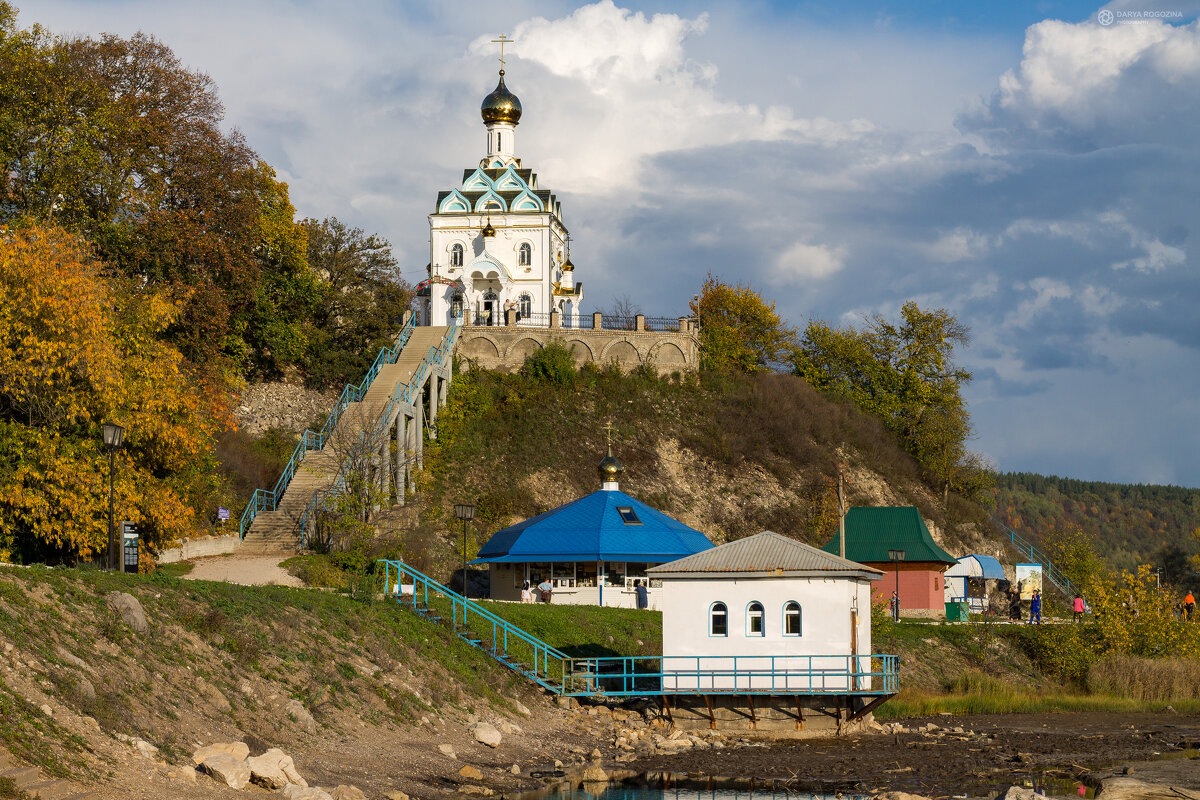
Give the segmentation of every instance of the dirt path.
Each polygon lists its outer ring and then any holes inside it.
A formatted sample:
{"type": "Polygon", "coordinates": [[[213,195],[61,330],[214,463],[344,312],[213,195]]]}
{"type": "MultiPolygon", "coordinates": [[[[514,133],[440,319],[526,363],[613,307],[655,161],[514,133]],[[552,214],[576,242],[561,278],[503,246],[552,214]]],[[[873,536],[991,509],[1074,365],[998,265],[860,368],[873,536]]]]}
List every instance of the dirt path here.
{"type": "Polygon", "coordinates": [[[289,573],[280,566],[285,557],[279,556],[239,556],[235,555],[198,559],[193,562],[193,569],[183,577],[187,579],[198,580],[222,581],[245,585],[271,585],[304,586],[303,582],[289,573]]]}

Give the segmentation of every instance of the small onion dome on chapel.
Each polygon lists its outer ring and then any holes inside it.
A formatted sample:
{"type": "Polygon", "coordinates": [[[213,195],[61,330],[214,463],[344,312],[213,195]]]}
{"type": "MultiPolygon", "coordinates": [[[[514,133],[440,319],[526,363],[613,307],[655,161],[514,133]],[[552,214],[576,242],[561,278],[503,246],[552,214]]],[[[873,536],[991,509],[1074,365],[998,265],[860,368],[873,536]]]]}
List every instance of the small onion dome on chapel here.
{"type": "Polygon", "coordinates": [[[490,215],[488,219],[482,230],[482,236],[486,238],[493,238],[496,234],[496,229],[492,225],[490,221],[490,215]]]}
{"type": "Polygon", "coordinates": [[[602,483],[617,482],[623,473],[624,469],[623,464],[613,455],[611,445],[609,445],[606,456],[602,460],[598,466],[598,473],[602,483]]]}
{"type": "Polygon", "coordinates": [[[504,70],[500,70],[500,77],[496,89],[486,96],[481,105],[481,115],[485,124],[500,123],[508,123],[517,126],[522,113],[522,107],[519,99],[506,88],[504,80],[504,70]]]}
{"type": "Polygon", "coordinates": [[[566,259],[561,266],[561,269],[565,272],[573,272],[574,266],[571,260],[569,254],[566,259]]]}

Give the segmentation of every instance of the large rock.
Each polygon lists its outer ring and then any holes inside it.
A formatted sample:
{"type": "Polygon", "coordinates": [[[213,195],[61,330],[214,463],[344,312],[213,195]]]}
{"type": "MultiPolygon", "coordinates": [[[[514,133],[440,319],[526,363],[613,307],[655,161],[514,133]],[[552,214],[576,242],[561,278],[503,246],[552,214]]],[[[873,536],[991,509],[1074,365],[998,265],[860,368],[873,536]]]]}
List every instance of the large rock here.
{"type": "Polygon", "coordinates": [[[333,800],[366,800],[366,795],[362,790],[355,786],[351,785],[338,785],[332,789],[329,793],[333,800]]]}
{"type": "Polygon", "coordinates": [[[217,753],[206,758],[201,765],[202,769],[215,779],[235,789],[243,789],[249,784],[252,776],[251,769],[246,762],[224,753],[217,753]]]}
{"type": "Polygon", "coordinates": [[[271,790],[283,789],[290,782],[280,766],[277,759],[264,755],[250,757],[245,761],[251,770],[251,782],[271,790]]]}
{"type": "Polygon", "coordinates": [[[384,797],[388,800],[411,800],[410,796],[405,792],[398,790],[392,790],[385,793],[384,797]]]}
{"type": "Polygon", "coordinates": [[[444,755],[455,760],[457,757],[454,747],[450,744],[446,743],[438,744],[439,751],[444,755]]]}
{"type": "Polygon", "coordinates": [[[272,748],[260,755],[247,761],[253,765],[257,758],[262,760],[258,762],[265,768],[272,765],[282,772],[287,782],[302,787],[308,787],[307,782],[298,772],[291,757],[279,748],[272,748]]]}
{"type": "Polygon", "coordinates": [[[483,777],[482,772],[476,767],[469,765],[464,765],[458,772],[459,775],[464,778],[470,780],[481,780],[483,777]]]}
{"type": "Polygon", "coordinates": [[[293,784],[289,784],[283,788],[281,793],[285,800],[333,800],[333,798],[326,792],[316,787],[303,787],[293,784]]]}
{"type": "Polygon", "coordinates": [[[138,633],[144,633],[148,626],[144,611],[139,601],[130,594],[122,592],[112,592],[107,597],[107,605],[122,618],[125,624],[138,633]]]}
{"type": "Polygon", "coordinates": [[[1045,800],[1045,795],[1036,792],[1030,788],[1018,786],[1010,786],[1007,790],[998,796],[997,800],[1045,800]]]}
{"type": "Polygon", "coordinates": [[[502,734],[507,735],[518,735],[522,733],[522,729],[517,725],[506,720],[501,720],[497,725],[502,734]]]}
{"type": "Polygon", "coordinates": [[[211,744],[197,749],[193,755],[194,763],[201,764],[212,755],[222,754],[229,755],[237,760],[244,761],[249,754],[249,746],[243,742],[225,742],[211,744]]]}
{"type": "Polygon", "coordinates": [[[313,734],[317,732],[317,723],[308,710],[297,699],[290,699],[283,710],[304,729],[308,733],[313,734]]]}
{"type": "Polygon", "coordinates": [[[1101,800],[1180,800],[1185,797],[1196,797],[1196,794],[1184,794],[1168,785],[1150,783],[1127,777],[1110,777],[1102,780],[1095,796],[1101,800]]]}
{"type": "Polygon", "coordinates": [[[604,782],[609,780],[609,775],[603,768],[594,764],[584,770],[581,777],[584,782],[604,782]]]}
{"type": "Polygon", "coordinates": [[[470,730],[476,741],[487,746],[494,748],[498,747],[501,743],[502,739],[501,733],[492,725],[486,722],[478,722],[470,725],[470,730]]]}

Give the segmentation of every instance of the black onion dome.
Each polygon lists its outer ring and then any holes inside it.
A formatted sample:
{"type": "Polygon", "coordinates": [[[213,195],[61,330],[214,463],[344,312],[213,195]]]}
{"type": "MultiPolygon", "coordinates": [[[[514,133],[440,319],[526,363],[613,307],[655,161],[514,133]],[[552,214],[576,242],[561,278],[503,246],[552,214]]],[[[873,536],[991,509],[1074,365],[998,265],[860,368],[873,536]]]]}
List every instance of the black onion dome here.
{"type": "Polygon", "coordinates": [[[485,97],[481,106],[481,115],[484,122],[488,124],[500,122],[514,125],[518,124],[522,113],[522,107],[518,98],[507,89],[504,80],[504,71],[501,70],[498,84],[495,90],[485,97]]]}

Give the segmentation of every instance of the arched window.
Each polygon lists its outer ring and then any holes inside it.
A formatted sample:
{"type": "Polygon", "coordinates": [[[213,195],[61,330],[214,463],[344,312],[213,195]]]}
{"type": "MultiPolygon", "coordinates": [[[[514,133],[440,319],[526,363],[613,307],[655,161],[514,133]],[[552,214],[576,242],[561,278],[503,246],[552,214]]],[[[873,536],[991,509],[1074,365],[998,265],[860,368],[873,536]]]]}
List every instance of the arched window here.
{"type": "Polygon", "coordinates": [[[710,625],[709,636],[722,637],[728,636],[728,617],[726,605],[722,602],[716,602],[711,605],[710,610],[710,625]]]}
{"type": "Polygon", "coordinates": [[[451,247],[450,258],[450,265],[453,267],[463,267],[464,251],[463,247],[460,243],[456,243],[451,247]]]}
{"type": "Polygon", "coordinates": [[[765,636],[764,623],[764,608],[761,603],[754,601],[749,604],[747,608],[747,619],[746,636],[765,636]]]}
{"type": "Polygon", "coordinates": [[[802,632],[802,624],[801,607],[796,601],[790,601],[784,604],[784,636],[800,636],[802,632]]]}
{"type": "Polygon", "coordinates": [[[532,260],[532,249],[530,243],[522,243],[519,248],[519,253],[518,266],[531,266],[532,260]]]}
{"type": "Polygon", "coordinates": [[[522,294],[519,299],[518,312],[519,318],[528,318],[532,312],[532,300],[530,294],[522,294]]]}

